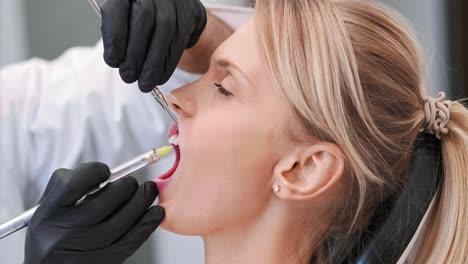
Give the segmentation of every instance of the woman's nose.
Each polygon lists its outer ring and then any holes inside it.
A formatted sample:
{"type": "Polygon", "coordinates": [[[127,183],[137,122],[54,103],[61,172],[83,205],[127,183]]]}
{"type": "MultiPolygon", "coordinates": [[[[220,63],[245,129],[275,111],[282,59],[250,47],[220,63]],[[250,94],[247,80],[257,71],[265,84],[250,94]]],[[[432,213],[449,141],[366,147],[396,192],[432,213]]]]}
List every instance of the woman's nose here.
{"type": "Polygon", "coordinates": [[[177,89],[172,91],[166,96],[166,98],[170,107],[176,112],[179,117],[186,118],[191,117],[193,114],[193,104],[187,96],[181,92],[180,88],[177,89]]]}

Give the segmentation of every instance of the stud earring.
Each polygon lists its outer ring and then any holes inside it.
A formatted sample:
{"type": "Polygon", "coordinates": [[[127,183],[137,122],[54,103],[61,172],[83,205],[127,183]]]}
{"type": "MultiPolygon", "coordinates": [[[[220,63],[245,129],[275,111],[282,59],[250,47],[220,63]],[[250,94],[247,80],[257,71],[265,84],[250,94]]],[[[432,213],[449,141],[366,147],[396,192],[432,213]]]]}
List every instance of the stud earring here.
{"type": "Polygon", "coordinates": [[[277,194],[280,190],[280,186],[277,184],[276,183],[273,187],[273,189],[277,194]]]}

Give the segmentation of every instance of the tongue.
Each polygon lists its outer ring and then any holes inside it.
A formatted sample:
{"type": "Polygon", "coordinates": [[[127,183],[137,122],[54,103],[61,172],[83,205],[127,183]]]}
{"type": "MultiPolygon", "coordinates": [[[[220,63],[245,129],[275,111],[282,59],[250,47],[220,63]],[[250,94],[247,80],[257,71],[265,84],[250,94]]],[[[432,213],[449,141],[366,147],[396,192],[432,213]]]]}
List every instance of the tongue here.
{"type": "Polygon", "coordinates": [[[172,145],[174,148],[176,154],[176,158],[174,163],[172,167],[168,171],[157,178],[156,180],[165,180],[170,178],[177,168],[178,165],[180,160],[180,151],[178,146],[174,145],[172,145]]]}

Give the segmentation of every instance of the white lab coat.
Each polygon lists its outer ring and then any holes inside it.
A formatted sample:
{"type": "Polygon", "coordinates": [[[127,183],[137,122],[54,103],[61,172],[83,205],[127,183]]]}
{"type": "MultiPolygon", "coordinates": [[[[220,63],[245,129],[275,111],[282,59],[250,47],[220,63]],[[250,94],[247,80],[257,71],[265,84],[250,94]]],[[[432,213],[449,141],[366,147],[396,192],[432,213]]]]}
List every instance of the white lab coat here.
{"type": "MultiPolygon", "coordinates": [[[[93,48],[74,48],[69,50],[59,58],[51,62],[35,59],[2,69],[0,76],[0,222],[4,221],[32,206],[36,203],[54,170],[61,167],[72,168],[80,163],[96,160],[102,161],[112,167],[150,149],[155,146],[167,145],[166,129],[171,122],[150,95],[140,93],[135,84],[127,85],[121,81],[117,70],[107,67],[102,61],[102,43],[93,48]]],[[[0,241],[0,248],[11,248],[10,243],[18,244],[21,260],[6,261],[2,259],[5,255],[0,255],[0,263],[20,263],[22,259],[22,245],[23,235],[15,235],[0,241]]],[[[194,79],[188,74],[178,71],[167,84],[166,92],[194,79]]]]}
{"type": "MultiPolygon", "coordinates": [[[[34,59],[0,69],[0,222],[4,222],[31,207],[37,202],[53,171],[61,167],[72,168],[81,163],[96,160],[102,161],[112,167],[156,146],[167,145],[167,127],[173,122],[150,95],[140,93],[136,84],[127,85],[121,80],[117,69],[113,69],[104,64],[102,57],[102,43],[100,42],[94,47],[80,47],[70,49],[53,61],[34,59]]],[[[21,263],[23,259],[24,230],[0,241],[0,263],[21,263]]],[[[235,29],[251,15],[251,11],[244,8],[228,8],[220,6],[213,6],[209,9],[235,29]]],[[[161,89],[167,93],[172,89],[194,80],[198,76],[177,70],[169,81],[161,89]]],[[[173,161],[169,159],[151,169],[151,178],[167,169],[173,161]]]]}

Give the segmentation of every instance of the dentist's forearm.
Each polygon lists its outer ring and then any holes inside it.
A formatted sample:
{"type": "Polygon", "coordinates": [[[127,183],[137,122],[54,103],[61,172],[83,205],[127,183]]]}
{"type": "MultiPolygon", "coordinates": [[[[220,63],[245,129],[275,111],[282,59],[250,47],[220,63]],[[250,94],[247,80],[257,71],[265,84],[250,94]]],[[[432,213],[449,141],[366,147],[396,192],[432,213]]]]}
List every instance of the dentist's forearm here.
{"type": "Polygon", "coordinates": [[[178,64],[178,68],[191,73],[203,74],[208,70],[210,62],[211,56],[218,46],[228,38],[235,31],[218,18],[208,12],[207,13],[207,25],[199,40],[195,46],[189,49],[186,49],[181,58],[178,64]]]}

